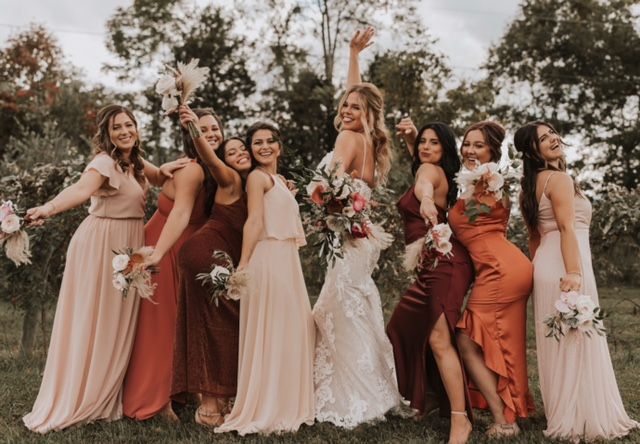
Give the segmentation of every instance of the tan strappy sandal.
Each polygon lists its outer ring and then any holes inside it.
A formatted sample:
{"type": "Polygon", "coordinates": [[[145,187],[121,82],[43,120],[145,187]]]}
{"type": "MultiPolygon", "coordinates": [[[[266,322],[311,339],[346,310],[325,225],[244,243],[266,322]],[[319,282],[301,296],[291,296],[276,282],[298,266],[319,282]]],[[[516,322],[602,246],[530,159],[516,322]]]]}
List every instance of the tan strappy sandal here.
{"type": "Polygon", "coordinates": [[[516,422],[509,424],[507,423],[503,424],[495,423],[490,426],[485,433],[487,437],[492,438],[503,438],[514,437],[520,434],[520,429],[516,422]]]}
{"type": "Polygon", "coordinates": [[[222,425],[224,421],[224,419],[221,413],[215,413],[202,409],[202,405],[196,409],[195,416],[195,422],[200,425],[208,427],[216,427],[222,425]]]}

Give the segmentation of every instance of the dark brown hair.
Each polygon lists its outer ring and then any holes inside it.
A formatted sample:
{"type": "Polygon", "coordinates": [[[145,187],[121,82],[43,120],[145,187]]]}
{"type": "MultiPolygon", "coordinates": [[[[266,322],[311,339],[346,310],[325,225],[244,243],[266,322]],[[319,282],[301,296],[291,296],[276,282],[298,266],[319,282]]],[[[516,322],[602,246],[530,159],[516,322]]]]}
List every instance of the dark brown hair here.
{"type": "Polygon", "coordinates": [[[144,152],[141,147],[137,121],[131,111],[122,105],[111,104],[100,109],[97,114],[97,130],[92,140],[94,148],[94,154],[105,153],[109,155],[123,172],[127,173],[131,165],[133,167],[133,173],[136,180],[141,184],[145,183],[143,156],[144,152]],[[112,142],[110,136],[110,127],[114,117],[122,113],[126,114],[133,122],[138,134],[137,139],[131,152],[128,159],[125,159],[122,152],[112,142]]]}
{"type": "Polygon", "coordinates": [[[505,130],[501,125],[496,122],[487,120],[475,123],[466,129],[462,140],[461,151],[467,136],[470,131],[478,130],[483,134],[485,142],[489,145],[491,157],[491,161],[496,162],[500,161],[502,154],[501,146],[505,136],[505,130]]]}
{"type": "Polygon", "coordinates": [[[282,139],[280,132],[276,126],[267,122],[262,121],[258,121],[249,127],[246,137],[245,141],[245,145],[250,155],[251,160],[252,164],[252,169],[260,165],[253,154],[252,145],[252,141],[254,134],[260,130],[267,130],[271,132],[272,136],[278,143],[280,147],[281,157],[284,153],[284,149],[282,139]]]}
{"type": "MultiPolygon", "coordinates": [[[[557,133],[555,129],[551,124],[544,121],[538,120],[526,124],[517,130],[514,136],[514,145],[516,150],[522,154],[523,158],[523,174],[521,180],[521,191],[519,199],[520,208],[529,231],[532,232],[536,230],[538,226],[538,209],[539,205],[536,193],[537,177],[540,172],[545,170],[560,171],[564,172],[566,169],[566,163],[564,159],[561,159],[558,167],[548,164],[540,152],[540,142],[537,132],[538,127],[543,125],[548,127],[555,133],[557,133]]],[[[579,187],[574,183],[576,194],[580,194],[579,187]]],[[[560,140],[561,145],[567,145],[564,141],[560,140]]]]}

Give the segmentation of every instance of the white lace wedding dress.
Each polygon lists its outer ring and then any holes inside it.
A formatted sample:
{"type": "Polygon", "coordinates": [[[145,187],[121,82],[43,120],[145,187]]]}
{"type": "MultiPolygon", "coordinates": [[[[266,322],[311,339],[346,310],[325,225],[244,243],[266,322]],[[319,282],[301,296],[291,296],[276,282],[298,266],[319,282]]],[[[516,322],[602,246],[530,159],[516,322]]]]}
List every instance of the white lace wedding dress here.
{"type": "MultiPolygon", "coordinates": [[[[376,266],[382,246],[377,240],[364,238],[355,240],[344,247],[344,258],[337,258],[327,272],[320,295],[313,309],[313,315],[316,325],[316,342],[314,364],[316,419],[322,422],[330,422],[341,427],[352,428],[362,423],[382,419],[387,412],[400,405],[400,396],[398,391],[392,346],[386,335],[379,292],[371,276],[376,266]]],[[[329,164],[333,153],[329,153],[317,168],[322,168],[329,164]]],[[[365,182],[361,181],[367,200],[371,197],[371,190],[365,182]]]]}

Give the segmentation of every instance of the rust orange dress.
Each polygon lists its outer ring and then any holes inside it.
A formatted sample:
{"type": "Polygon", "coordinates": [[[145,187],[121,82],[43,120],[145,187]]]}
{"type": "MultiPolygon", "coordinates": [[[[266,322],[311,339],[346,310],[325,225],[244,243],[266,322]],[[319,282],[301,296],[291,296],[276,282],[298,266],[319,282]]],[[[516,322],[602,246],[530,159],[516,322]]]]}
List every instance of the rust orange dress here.
{"type": "MultiPolygon", "coordinates": [[[[457,238],[467,249],[472,259],[476,273],[475,284],[457,328],[469,337],[482,348],[486,366],[498,375],[498,393],[505,405],[504,414],[507,421],[511,423],[518,417],[526,417],[534,411],[533,400],[529,392],[526,353],[526,304],[532,290],[533,270],[531,262],[516,246],[507,240],[505,235],[510,212],[499,202],[493,206],[490,213],[479,215],[473,223],[464,213],[465,203],[460,199],[449,212],[449,222],[457,238]]],[[[470,393],[473,407],[487,410],[488,404],[477,388],[470,383],[470,393]]]]}
{"type": "MultiPolygon", "coordinates": [[[[178,240],[165,255],[159,264],[159,273],[153,276],[153,281],[157,286],[153,298],[155,303],[145,300],[141,300],[134,346],[124,382],[123,397],[123,411],[126,416],[139,420],[147,419],[159,413],[170,400],[172,379],[173,359],[173,352],[176,324],[177,298],[179,285],[177,259],[179,251],[185,241],[206,222],[205,205],[206,192],[202,188],[195,201],[189,223],[178,240]]],[[[158,198],[158,208],[145,227],[145,245],[155,246],[173,206],[173,201],[161,192],[158,198]]]]}

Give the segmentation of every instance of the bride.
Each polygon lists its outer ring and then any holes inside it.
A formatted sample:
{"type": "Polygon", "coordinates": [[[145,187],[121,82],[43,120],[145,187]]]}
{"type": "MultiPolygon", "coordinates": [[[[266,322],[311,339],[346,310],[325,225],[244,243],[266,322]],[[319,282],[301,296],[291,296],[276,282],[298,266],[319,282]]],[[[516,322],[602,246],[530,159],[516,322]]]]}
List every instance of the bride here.
{"type": "MultiPolygon", "coordinates": [[[[379,292],[371,276],[376,266],[382,245],[374,240],[365,238],[351,241],[344,248],[344,254],[329,266],[321,292],[313,311],[317,332],[314,368],[316,419],[322,422],[330,422],[341,427],[352,428],[362,423],[384,418],[385,413],[400,404],[400,398],[397,387],[392,347],[386,335],[379,292]]],[[[385,181],[390,168],[390,145],[389,134],[384,122],[382,94],[373,84],[361,83],[358,62],[359,52],[370,44],[374,29],[369,28],[355,33],[350,45],[350,57],[347,90],[340,102],[335,124],[339,132],[334,149],[321,163],[319,168],[337,165],[339,175],[349,175],[360,180],[368,201],[372,188],[385,181]]]]}

